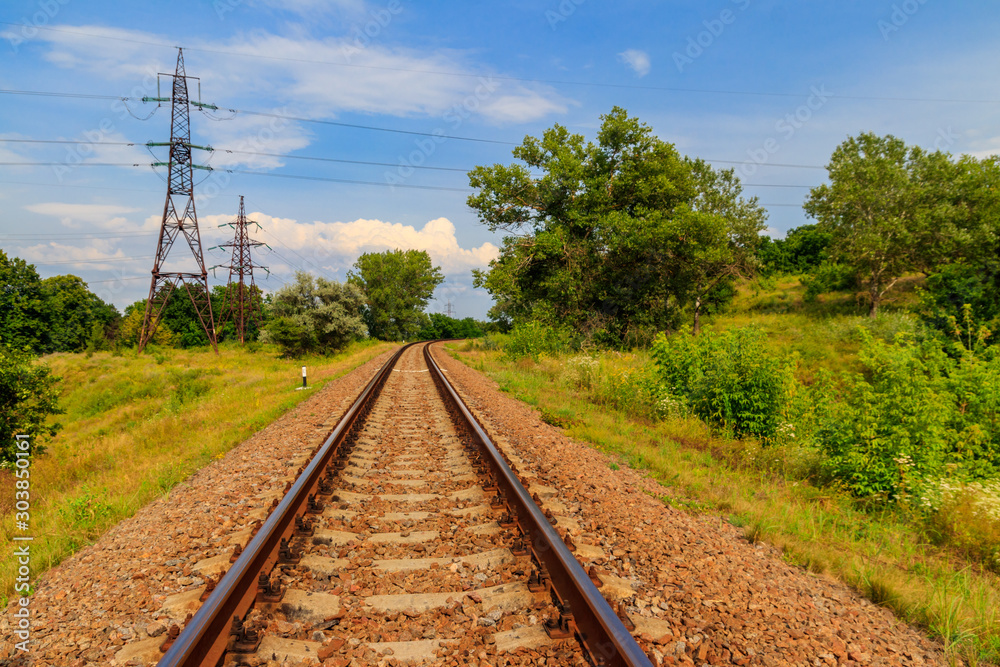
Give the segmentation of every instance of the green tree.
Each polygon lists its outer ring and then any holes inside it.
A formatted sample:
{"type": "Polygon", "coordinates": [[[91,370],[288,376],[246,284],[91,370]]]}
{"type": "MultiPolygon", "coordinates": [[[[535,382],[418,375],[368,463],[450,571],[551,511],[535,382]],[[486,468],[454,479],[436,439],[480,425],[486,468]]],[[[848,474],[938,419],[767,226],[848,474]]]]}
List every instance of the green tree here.
{"type": "Polygon", "coordinates": [[[715,170],[701,159],[689,161],[695,178],[697,194],[691,205],[692,214],[687,217],[686,235],[678,245],[682,279],[679,284],[686,286],[686,298],[690,303],[693,316],[693,334],[700,331],[700,315],[704,306],[720,294],[733,294],[727,289],[736,278],[749,276],[757,269],[757,249],[761,241],[761,233],[766,227],[766,213],[755,196],[749,199],[742,198],[742,186],[732,169],[715,170]]]}
{"type": "Polygon", "coordinates": [[[955,166],[944,152],[928,153],[918,148],[908,148],[903,141],[890,135],[879,137],[872,133],[864,133],[848,139],[836,148],[827,167],[830,183],[812,189],[804,207],[807,214],[818,221],[821,229],[831,234],[830,257],[851,267],[867,288],[870,316],[875,316],[885,296],[905,273],[920,269],[928,271],[947,253],[950,243],[961,236],[955,218],[953,178],[956,174],[955,166]]]}
{"type": "Polygon", "coordinates": [[[428,252],[420,250],[397,250],[378,253],[366,253],[361,255],[348,275],[348,282],[360,288],[365,298],[364,318],[370,336],[382,340],[405,340],[415,337],[427,321],[424,311],[436,287],[445,279],[439,267],[434,267],[428,252]]]}
{"type": "Polygon", "coordinates": [[[831,241],[830,231],[824,231],[814,224],[806,224],[789,230],[784,239],[772,239],[766,236],[762,237],[758,252],[758,256],[761,270],[767,274],[798,274],[812,272],[828,258],[828,251],[831,241]]]}
{"type": "Polygon", "coordinates": [[[281,346],[286,356],[296,356],[310,351],[331,352],[344,348],[349,342],[365,335],[365,326],[361,316],[364,300],[362,292],[355,285],[332,281],[303,272],[297,272],[295,282],[280,289],[272,297],[270,307],[273,318],[265,328],[270,339],[281,346]]]}
{"type": "Polygon", "coordinates": [[[52,376],[48,366],[36,363],[27,351],[4,347],[4,341],[0,339],[0,465],[16,460],[16,435],[29,435],[33,453],[40,453],[45,440],[54,436],[62,426],[49,422],[49,416],[62,413],[57,403],[58,393],[56,386],[59,378],[52,376]]]}
{"type": "Polygon", "coordinates": [[[9,257],[0,249],[0,341],[13,348],[28,347],[33,350],[38,350],[44,333],[44,298],[41,286],[41,281],[35,267],[16,257],[9,257]]]}
{"type": "Polygon", "coordinates": [[[507,232],[499,257],[484,271],[474,272],[475,284],[488,290],[497,302],[490,316],[506,325],[535,317],[556,326],[568,325],[587,336],[616,343],[630,339],[637,331],[674,326],[681,306],[695,301],[752,262],[741,246],[757,242],[743,230],[763,213],[753,213],[756,203],[740,199],[738,182],[732,172],[714,172],[706,164],[684,160],[672,145],[656,138],[651,129],[617,106],[603,118],[596,145],[556,124],[539,138],[527,137],[512,153],[524,164],[481,166],[469,172],[470,184],[479,191],[467,201],[490,230],[507,232]],[[750,218],[729,219],[733,213],[750,218]]]}
{"type": "Polygon", "coordinates": [[[45,312],[45,322],[44,333],[39,344],[41,352],[54,352],[58,351],[73,352],[81,351],[87,344],[96,325],[105,328],[111,325],[120,317],[114,306],[106,303],[88,289],[87,283],[72,274],[47,278],[41,281],[41,289],[45,312]]]}
{"type": "Polygon", "coordinates": [[[420,340],[446,339],[453,338],[474,338],[483,336],[484,332],[482,326],[472,318],[468,317],[460,320],[440,313],[429,313],[427,324],[418,332],[416,338],[420,340]]]}
{"type": "MultiPolygon", "coordinates": [[[[146,305],[147,300],[143,299],[127,306],[117,330],[116,345],[134,346],[138,344],[144,320],[146,305]]],[[[153,344],[167,346],[174,345],[174,335],[169,326],[161,321],[155,332],[151,341],[153,344]]]]}

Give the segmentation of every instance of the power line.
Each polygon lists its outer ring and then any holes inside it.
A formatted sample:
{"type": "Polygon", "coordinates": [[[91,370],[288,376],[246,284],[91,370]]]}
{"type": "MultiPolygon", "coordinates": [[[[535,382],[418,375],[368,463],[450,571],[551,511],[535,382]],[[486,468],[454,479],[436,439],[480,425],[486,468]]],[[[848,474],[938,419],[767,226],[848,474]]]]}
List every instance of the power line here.
{"type": "MultiPolygon", "coordinates": [[[[460,172],[468,173],[471,169],[463,168],[407,165],[402,165],[395,163],[353,160],[315,156],[307,156],[249,151],[221,148],[213,148],[213,152],[220,152],[236,154],[329,162],[392,167],[406,166],[408,168],[460,172]]],[[[133,146],[141,145],[135,142],[120,142],[106,141],[96,142],[69,140],[16,139],[0,138],[0,142],[52,144],[133,146]]],[[[743,161],[702,158],[705,162],[738,165],[751,164],[757,167],[767,167],[817,169],[825,170],[827,166],[819,165],[807,165],[780,163],[761,163],[744,160],[743,161]]]]}
{"type": "MultiPolygon", "coordinates": [[[[256,53],[199,47],[182,47],[187,50],[241,57],[279,61],[326,65],[337,67],[374,70],[480,79],[485,78],[506,81],[552,85],[575,86],[680,93],[795,98],[802,98],[802,93],[763,91],[688,88],[600,82],[530,78],[486,73],[464,72],[393,67],[263,55],[256,53]]],[[[1000,104],[1000,100],[937,98],[919,98],[857,95],[831,95],[832,98],[866,101],[880,101],[899,102],[1000,104]]],[[[175,45],[84,32],[44,26],[34,26],[38,29],[95,38],[169,48],[180,48],[175,45]]],[[[2,25],[23,26],[14,22],[0,21],[2,25]]]]}
{"type": "MultiPolygon", "coordinates": [[[[423,132],[350,123],[267,112],[229,108],[223,108],[222,110],[244,114],[318,124],[415,136],[423,136],[438,139],[444,139],[515,146],[520,144],[505,141],[445,134],[436,132],[423,132]]],[[[66,93],[43,91],[31,91],[7,89],[0,89],[0,94],[78,98],[143,102],[141,98],[118,96],[82,94],[76,93],[66,93]]]]}
{"type": "Polygon", "coordinates": [[[104,263],[113,263],[125,261],[135,261],[153,258],[153,256],[142,256],[138,257],[113,257],[104,259],[82,260],[51,262],[32,262],[35,264],[46,266],[60,265],[77,264],[104,263]]]}
{"type": "MultiPolygon", "coordinates": [[[[285,174],[234,169],[206,167],[207,170],[236,174],[301,180],[387,187],[398,187],[416,189],[459,192],[466,193],[470,192],[472,188],[466,188],[372,181],[292,174],[285,174]]],[[[151,166],[141,163],[126,163],[84,162],[73,166],[128,167],[138,167],[151,166]]],[[[812,185],[743,183],[744,187],[812,188],[817,186],[812,185]]],[[[57,162],[0,162],[0,166],[52,166],[64,164],[57,162]]]]}
{"type": "MultiPolygon", "coordinates": [[[[353,160],[316,156],[308,156],[251,151],[232,149],[208,147],[215,153],[224,153],[314,161],[374,166],[397,167],[404,166],[408,168],[466,173],[470,169],[421,165],[402,165],[398,163],[353,160]]],[[[98,142],[66,140],[12,139],[0,138],[0,142],[15,143],[86,145],[100,145],[128,147],[142,145],[147,147],[150,145],[131,142],[102,141],[98,142]]]]}

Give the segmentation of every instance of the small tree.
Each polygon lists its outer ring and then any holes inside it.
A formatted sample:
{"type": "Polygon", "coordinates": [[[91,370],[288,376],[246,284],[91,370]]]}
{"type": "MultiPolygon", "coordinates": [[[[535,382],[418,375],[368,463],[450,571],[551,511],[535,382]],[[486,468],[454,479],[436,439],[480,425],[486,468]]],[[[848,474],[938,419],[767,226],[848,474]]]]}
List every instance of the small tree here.
{"type": "Polygon", "coordinates": [[[383,340],[404,340],[414,337],[428,321],[424,311],[437,285],[445,280],[440,268],[433,266],[430,256],[425,250],[396,250],[379,253],[366,253],[360,256],[348,276],[349,282],[362,290],[365,300],[364,317],[371,337],[383,340]]]}
{"type": "Polygon", "coordinates": [[[927,154],[916,148],[909,150],[903,141],[890,135],[879,137],[872,133],[863,133],[845,141],[835,150],[827,167],[830,183],[812,189],[804,207],[807,214],[818,220],[821,228],[832,234],[831,256],[852,268],[867,285],[870,317],[875,317],[884,297],[904,274],[917,268],[930,247],[940,243],[929,230],[934,228],[936,216],[930,214],[941,200],[932,195],[940,190],[937,185],[946,169],[940,154],[927,154]]]}
{"type": "Polygon", "coordinates": [[[29,435],[33,453],[42,452],[41,443],[57,434],[62,425],[46,423],[49,416],[62,413],[57,404],[58,392],[55,386],[59,378],[52,376],[48,366],[33,362],[33,357],[27,352],[5,348],[0,340],[0,465],[15,461],[16,435],[29,435]]]}
{"type": "Polygon", "coordinates": [[[268,323],[265,328],[270,339],[281,346],[286,356],[297,356],[310,351],[331,352],[341,349],[354,339],[364,336],[366,328],[361,318],[361,311],[364,305],[364,296],[356,286],[316,277],[304,272],[296,272],[296,282],[277,291],[271,301],[271,310],[276,319],[268,323]]]}

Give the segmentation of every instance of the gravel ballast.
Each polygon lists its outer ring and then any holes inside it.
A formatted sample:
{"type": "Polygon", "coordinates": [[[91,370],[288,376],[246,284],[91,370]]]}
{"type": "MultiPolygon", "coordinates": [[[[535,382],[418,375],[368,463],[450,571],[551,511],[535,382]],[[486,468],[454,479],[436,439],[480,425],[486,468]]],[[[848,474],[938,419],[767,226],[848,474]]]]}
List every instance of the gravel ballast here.
{"type": "MultiPolygon", "coordinates": [[[[739,530],[717,518],[691,515],[654,499],[663,490],[645,474],[630,469],[611,470],[609,457],[543,423],[533,409],[499,391],[495,383],[445,354],[438,345],[434,355],[479,420],[517,466],[529,487],[557,519],[557,529],[569,536],[578,558],[601,573],[602,593],[628,616],[642,647],[661,665],[948,665],[940,646],[841,584],[785,563],[774,547],[746,542],[739,530]]],[[[32,632],[28,658],[13,647],[13,604],[0,619],[0,665],[79,667],[130,663],[116,658],[127,645],[153,644],[197,606],[197,592],[206,582],[209,558],[222,558],[248,537],[247,518],[263,518],[269,505],[391,352],[386,353],[326,386],[313,397],[102,536],[99,541],[41,576],[31,600],[32,632]],[[184,594],[194,593],[194,601],[184,604],[184,594]]]]}

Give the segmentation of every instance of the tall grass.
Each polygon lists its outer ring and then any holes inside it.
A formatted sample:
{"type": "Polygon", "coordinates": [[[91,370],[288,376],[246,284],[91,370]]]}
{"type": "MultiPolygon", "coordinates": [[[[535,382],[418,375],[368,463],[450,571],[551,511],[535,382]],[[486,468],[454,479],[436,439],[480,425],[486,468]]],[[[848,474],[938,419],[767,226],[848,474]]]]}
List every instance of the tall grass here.
{"type": "MultiPolygon", "coordinates": [[[[61,405],[67,412],[57,418],[65,427],[44,453],[32,460],[30,527],[32,537],[32,579],[93,541],[112,525],[129,516],[296,405],[316,391],[294,391],[301,382],[300,366],[308,365],[310,385],[315,390],[392,347],[382,343],[357,343],[334,356],[292,361],[279,359],[266,347],[255,353],[237,346],[222,345],[218,356],[206,350],[152,350],[149,355],[98,353],[88,356],[81,354],[55,354],[44,359],[61,378],[61,405]]],[[[0,525],[4,538],[0,546],[0,596],[9,596],[12,590],[17,567],[12,557],[14,528],[12,481],[8,472],[0,470],[0,525]]]]}
{"type": "MultiPolygon", "coordinates": [[[[924,515],[895,510],[867,511],[844,492],[810,483],[818,467],[817,454],[790,437],[770,447],[718,435],[681,404],[665,406],[650,372],[652,357],[645,352],[553,356],[512,362],[497,351],[469,342],[455,352],[460,359],[493,377],[503,390],[538,408],[546,421],[565,428],[567,434],[590,443],[631,466],[646,469],[663,485],[663,501],[689,510],[717,512],[742,528],[747,541],[767,541],[781,549],[786,560],[813,572],[835,576],[873,600],[941,639],[953,656],[964,658],[969,664],[1000,661],[1000,578],[969,559],[969,553],[942,536],[937,545],[928,539],[924,515]]],[[[938,503],[938,511],[967,527],[959,512],[978,517],[976,530],[983,530],[982,498],[955,494],[950,501],[938,503]]],[[[942,524],[941,532],[957,530],[942,524]]]]}

